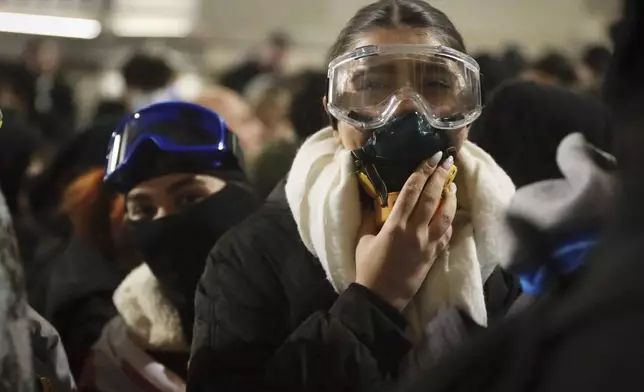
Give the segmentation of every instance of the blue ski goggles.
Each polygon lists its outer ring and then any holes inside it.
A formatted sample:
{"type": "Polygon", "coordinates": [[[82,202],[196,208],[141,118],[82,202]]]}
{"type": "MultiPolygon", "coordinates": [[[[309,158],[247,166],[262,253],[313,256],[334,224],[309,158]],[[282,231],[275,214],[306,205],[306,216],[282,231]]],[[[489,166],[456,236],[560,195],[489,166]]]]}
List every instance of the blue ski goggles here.
{"type": "MultiPolygon", "coordinates": [[[[198,105],[186,102],[163,102],[146,107],[127,117],[117,128],[112,135],[108,148],[105,182],[118,182],[121,172],[127,171],[129,165],[136,157],[142,145],[152,143],[161,153],[169,153],[174,156],[189,157],[202,162],[207,162],[208,166],[214,169],[220,168],[225,169],[228,163],[236,162],[235,155],[235,141],[224,120],[217,113],[198,105]]],[[[142,162],[138,166],[146,164],[142,162]]]]}

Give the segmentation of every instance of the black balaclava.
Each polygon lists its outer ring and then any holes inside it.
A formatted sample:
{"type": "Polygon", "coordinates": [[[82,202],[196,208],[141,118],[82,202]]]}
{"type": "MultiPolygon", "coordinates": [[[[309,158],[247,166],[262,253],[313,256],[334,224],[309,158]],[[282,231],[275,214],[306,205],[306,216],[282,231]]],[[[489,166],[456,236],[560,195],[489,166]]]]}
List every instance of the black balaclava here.
{"type": "Polygon", "coordinates": [[[183,332],[187,342],[191,342],[194,314],[194,293],[199,279],[203,272],[208,254],[220,237],[227,231],[239,223],[256,210],[260,203],[246,183],[232,180],[244,175],[230,171],[222,171],[212,175],[227,181],[225,187],[220,191],[178,213],[159,219],[148,221],[129,221],[127,225],[137,249],[159,282],[162,292],[179,313],[183,332]]]}

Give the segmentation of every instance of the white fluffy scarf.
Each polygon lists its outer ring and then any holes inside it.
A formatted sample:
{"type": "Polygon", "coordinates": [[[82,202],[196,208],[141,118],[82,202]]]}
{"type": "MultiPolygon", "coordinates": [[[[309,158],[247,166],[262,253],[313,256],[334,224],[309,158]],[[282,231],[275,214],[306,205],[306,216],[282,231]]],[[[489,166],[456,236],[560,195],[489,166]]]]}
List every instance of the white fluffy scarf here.
{"type": "Polygon", "coordinates": [[[173,352],[185,352],[189,350],[189,346],[185,341],[178,312],[161,292],[159,283],[147,264],[143,263],[129,273],[116,290],[113,296],[113,301],[131,336],[139,344],[145,348],[173,352]]]}
{"type": "MultiPolygon", "coordinates": [[[[458,173],[455,181],[457,185],[458,212],[453,225],[453,236],[447,249],[440,255],[413,301],[404,312],[410,326],[410,337],[416,344],[424,340],[426,326],[442,307],[454,306],[466,312],[478,325],[487,326],[487,315],[483,289],[483,284],[497,265],[507,263],[510,254],[504,223],[504,213],[515,191],[512,181],[488,154],[470,142],[466,142],[460,152],[457,161],[458,173]]],[[[349,152],[340,145],[331,128],[326,128],[313,135],[302,146],[295,159],[286,184],[286,196],[303,242],[310,252],[318,258],[336,291],[342,293],[355,279],[355,252],[358,232],[361,222],[361,208],[359,196],[359,186],[349,152]]]]}

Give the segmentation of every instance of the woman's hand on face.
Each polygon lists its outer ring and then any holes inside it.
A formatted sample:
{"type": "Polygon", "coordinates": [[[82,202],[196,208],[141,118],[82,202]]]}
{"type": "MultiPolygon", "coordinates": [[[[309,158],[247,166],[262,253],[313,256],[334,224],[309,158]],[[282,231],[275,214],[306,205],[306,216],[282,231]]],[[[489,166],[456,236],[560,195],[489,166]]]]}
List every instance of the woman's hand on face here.
{"type": "Polygon", "coordinates": [[[404,310],[419,289],[431,267],[439,255],[446,247],[452,235],[452,223],[456,210],[456,187],[452,184],[449,192],[443,192],[453,160],[450,156],[443,165],[438,166],[441,156],[439,152],[409,177],[392,209],[391,213],[380,231],[377,230],[373,213],[368,213],[363,216],[363,223],[359,233],[356,255],[356,282],[368,288],[400,311],[404,310]]]}

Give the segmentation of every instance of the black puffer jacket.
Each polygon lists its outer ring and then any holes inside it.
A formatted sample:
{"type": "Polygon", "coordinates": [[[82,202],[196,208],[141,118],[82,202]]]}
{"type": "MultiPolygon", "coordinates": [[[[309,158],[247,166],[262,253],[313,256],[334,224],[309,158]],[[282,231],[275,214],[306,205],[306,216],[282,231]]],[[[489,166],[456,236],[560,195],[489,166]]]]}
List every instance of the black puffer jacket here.
{"type": "Polygon", "coordinates": [[[80,376],[82,366],[91,347],[99,337],[105,325],[118,314],[112,299],[113,292],[128,272],[120,270],[95,248],[86,241],[77,237],[72,237],[66,248],[62,249],[59,254],[53,254],[48,264],[42,264],[42,269],[30,285],[29,295],[32,306],[56,328],[67,351],[71,370],[75,377],[80,376]]]}
{"type": "MultiPolygon", "coordinates": [[[[196,294],[196,315],[192,355],[188,378],[188,391],[346,391],[373,390],[385,384],[385,380],[395,380],[400,363],[411,347],[403,334],[407,322],[400,313],[362,286],[354,284],[341,294],[337,294],[327,279],[319,261],[309,252],[300,239],[295,222],[284,198],[282,185],[280,195],[274,193],[260,211],[220,240],[211,253],[196,294]]],[[[502,313],[518,293],[513,280],[498,269],[486,283],[488,309],[492,319],[502,313]]],[[[443,314],[431,328],[436,332],[431,339],[445,342],[431,342],[440,345],[454,343],[472,323],[455,310],[443,314]]]]}

